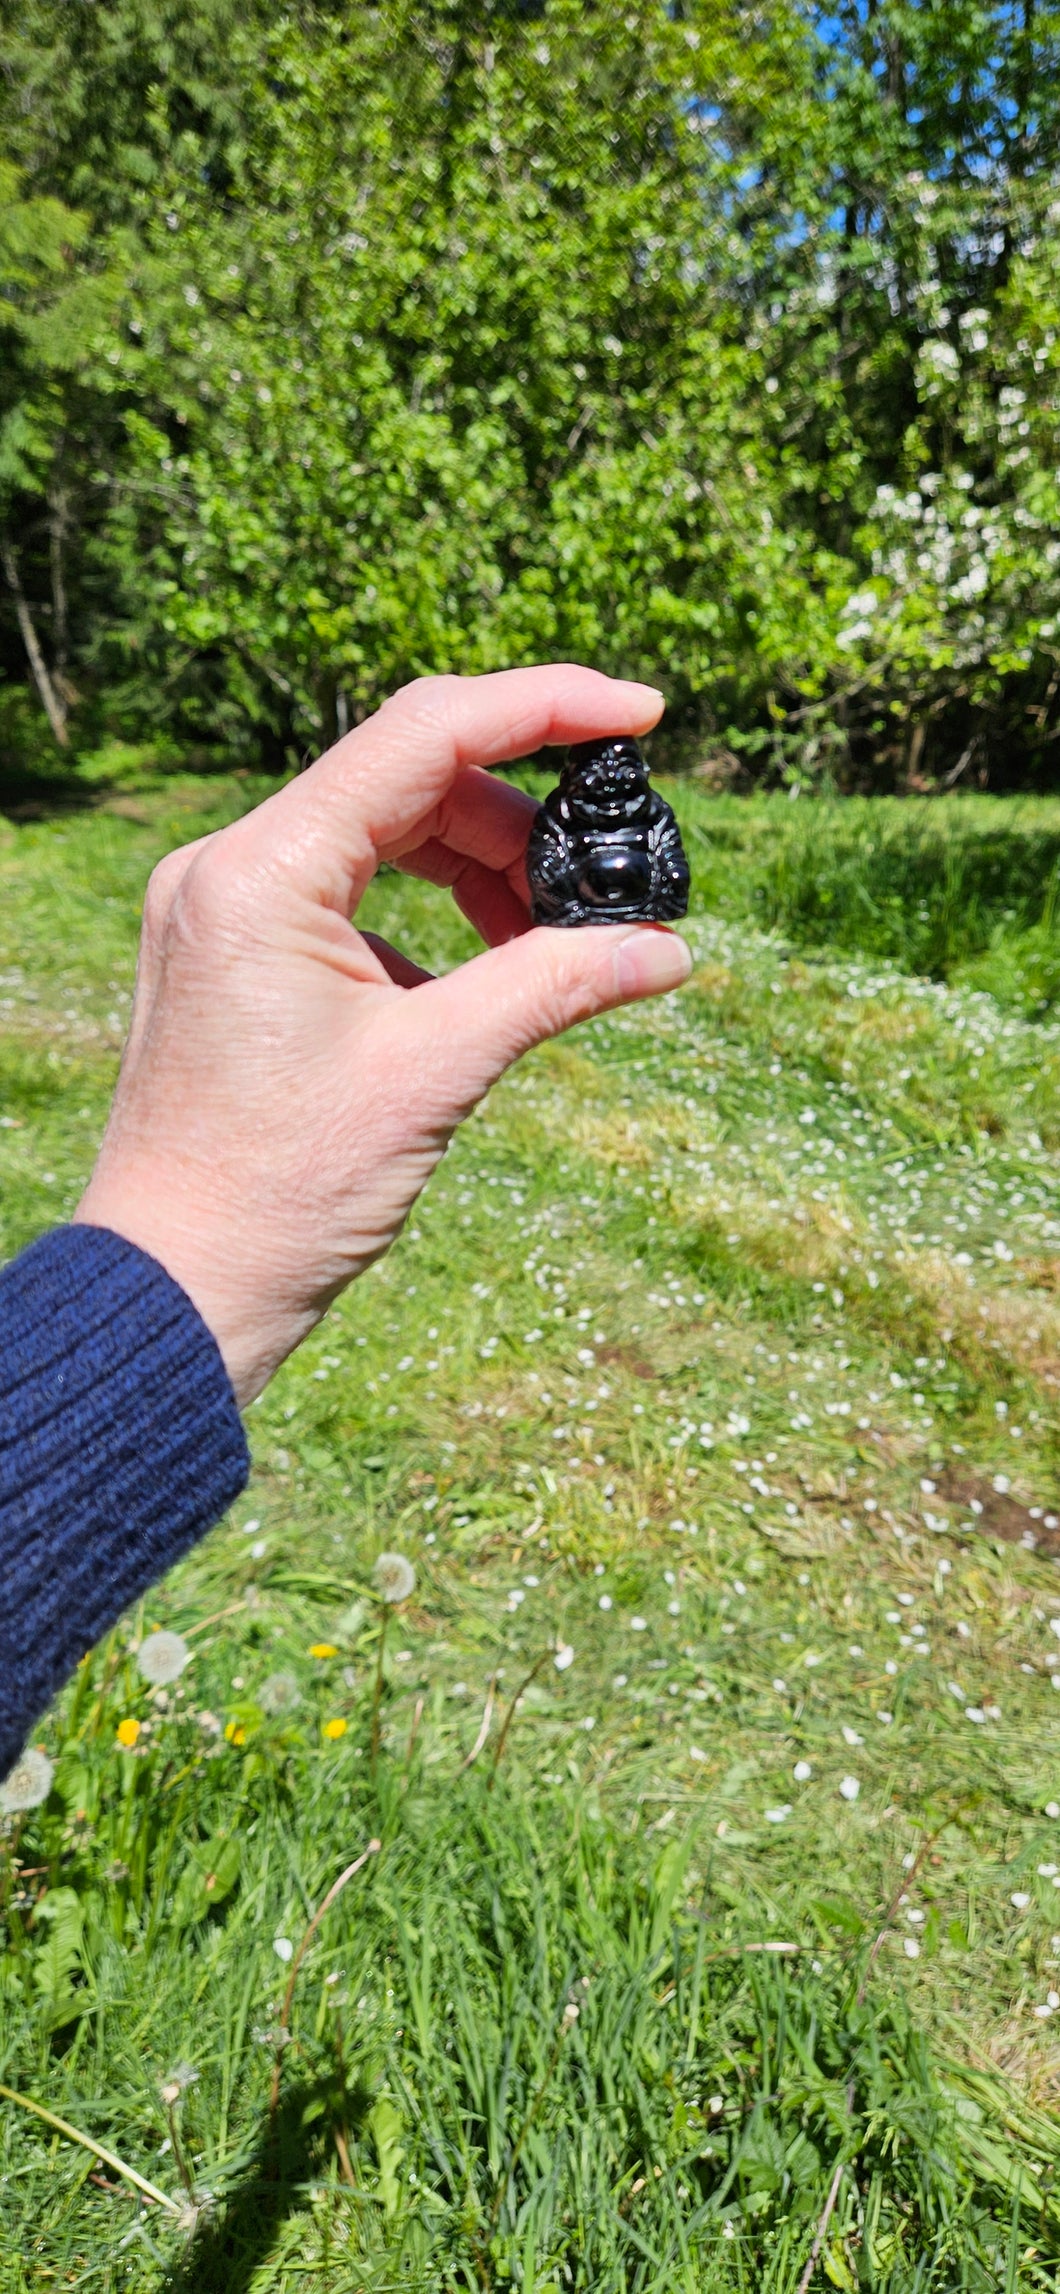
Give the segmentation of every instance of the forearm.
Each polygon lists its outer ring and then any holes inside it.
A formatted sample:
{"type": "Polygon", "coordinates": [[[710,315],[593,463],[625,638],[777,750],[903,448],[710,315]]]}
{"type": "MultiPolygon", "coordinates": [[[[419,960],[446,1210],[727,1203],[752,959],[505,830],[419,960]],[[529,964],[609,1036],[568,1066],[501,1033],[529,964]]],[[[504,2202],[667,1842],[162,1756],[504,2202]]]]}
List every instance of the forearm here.
{"type": "Polygon", "coordinates": [[[85,1225],[54,1231],[0,1272],[0,1778],[14,1759],[35,1719],[92,1643],[218,1519],[246,1483],[248,1455],[236,1404],[216,1343],[185,1293],[155,1260],[115,1234],[85,1225]]]}

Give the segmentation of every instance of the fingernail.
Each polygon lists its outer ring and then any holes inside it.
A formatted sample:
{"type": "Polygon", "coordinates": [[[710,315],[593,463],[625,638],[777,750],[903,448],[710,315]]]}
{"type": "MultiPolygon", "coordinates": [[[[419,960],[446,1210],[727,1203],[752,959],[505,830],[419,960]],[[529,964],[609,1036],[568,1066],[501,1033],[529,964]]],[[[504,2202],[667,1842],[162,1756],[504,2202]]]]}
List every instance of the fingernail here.
{"type": "Polygon", "coordinates": [[[623,940],[616,952],[617,983],[622,997],[628,999],[657,993],[676,987],[688,978],[693,967],[692,954],[686,943],[674,932],[640,928],[623,940]]]}

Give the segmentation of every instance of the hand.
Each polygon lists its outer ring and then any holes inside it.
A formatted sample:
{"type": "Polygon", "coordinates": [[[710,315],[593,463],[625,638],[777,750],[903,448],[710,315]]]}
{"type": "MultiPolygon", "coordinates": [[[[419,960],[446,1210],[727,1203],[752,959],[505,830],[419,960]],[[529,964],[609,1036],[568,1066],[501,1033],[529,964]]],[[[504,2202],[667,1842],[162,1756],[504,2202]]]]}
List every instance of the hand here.
{"type": "Polygon", "coordinates": [[[159,1260],[188,1293],[217,1339],[239,1403],[249,1403],[348,1282],[389,1246],[459,1123],[512,1061],[532,1045],[602,1010],[680,984],[691,967],[684,942],[656,926],[530,929],[523,861],[534,802],[479,768],[557,742],[648,730],[662,711],[656,691],[568,665],[414,683],[246,819],[166,857],[149,882],[130,1034],[100,1157],[76,1218],[118,1231],[159,1260]],[[438,980],[349,921],[381,860],[449,887],[489,949],[438,980]]]}

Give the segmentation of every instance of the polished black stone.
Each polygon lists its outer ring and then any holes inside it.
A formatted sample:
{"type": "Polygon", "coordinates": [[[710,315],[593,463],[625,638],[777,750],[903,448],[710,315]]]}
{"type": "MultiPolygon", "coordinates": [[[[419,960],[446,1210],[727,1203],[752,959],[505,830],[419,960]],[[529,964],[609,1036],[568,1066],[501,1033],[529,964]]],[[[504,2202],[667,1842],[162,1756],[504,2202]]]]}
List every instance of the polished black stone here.
{"type": "Polygon", "coordinates": [[[572,746],[558,784],[541,805],[532,824],[526,859],[533,922],[565,927],[612,922],[673,920],[686,915],[690,872],[675,817],[669,805],[650,787],[647,768],[636,740],[613,737],[572,746]]]}

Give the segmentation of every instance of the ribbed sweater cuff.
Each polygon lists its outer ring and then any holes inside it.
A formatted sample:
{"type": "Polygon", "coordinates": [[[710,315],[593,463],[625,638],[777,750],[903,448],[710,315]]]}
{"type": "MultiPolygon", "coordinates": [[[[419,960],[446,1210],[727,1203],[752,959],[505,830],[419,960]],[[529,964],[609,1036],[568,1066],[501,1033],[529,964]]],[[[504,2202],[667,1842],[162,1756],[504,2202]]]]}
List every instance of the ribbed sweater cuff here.
{"type": "Polygon", "coordinates": [[[85,1651],[220,1517],[246,1484],[249,1460],[238,1409],[217,1344],[187,1295],[157,1261],[111,1231],[79,1224],[49,1233],[0,1272],[0,1778],[17,1756],[30,1727],[85,1651]]]}

